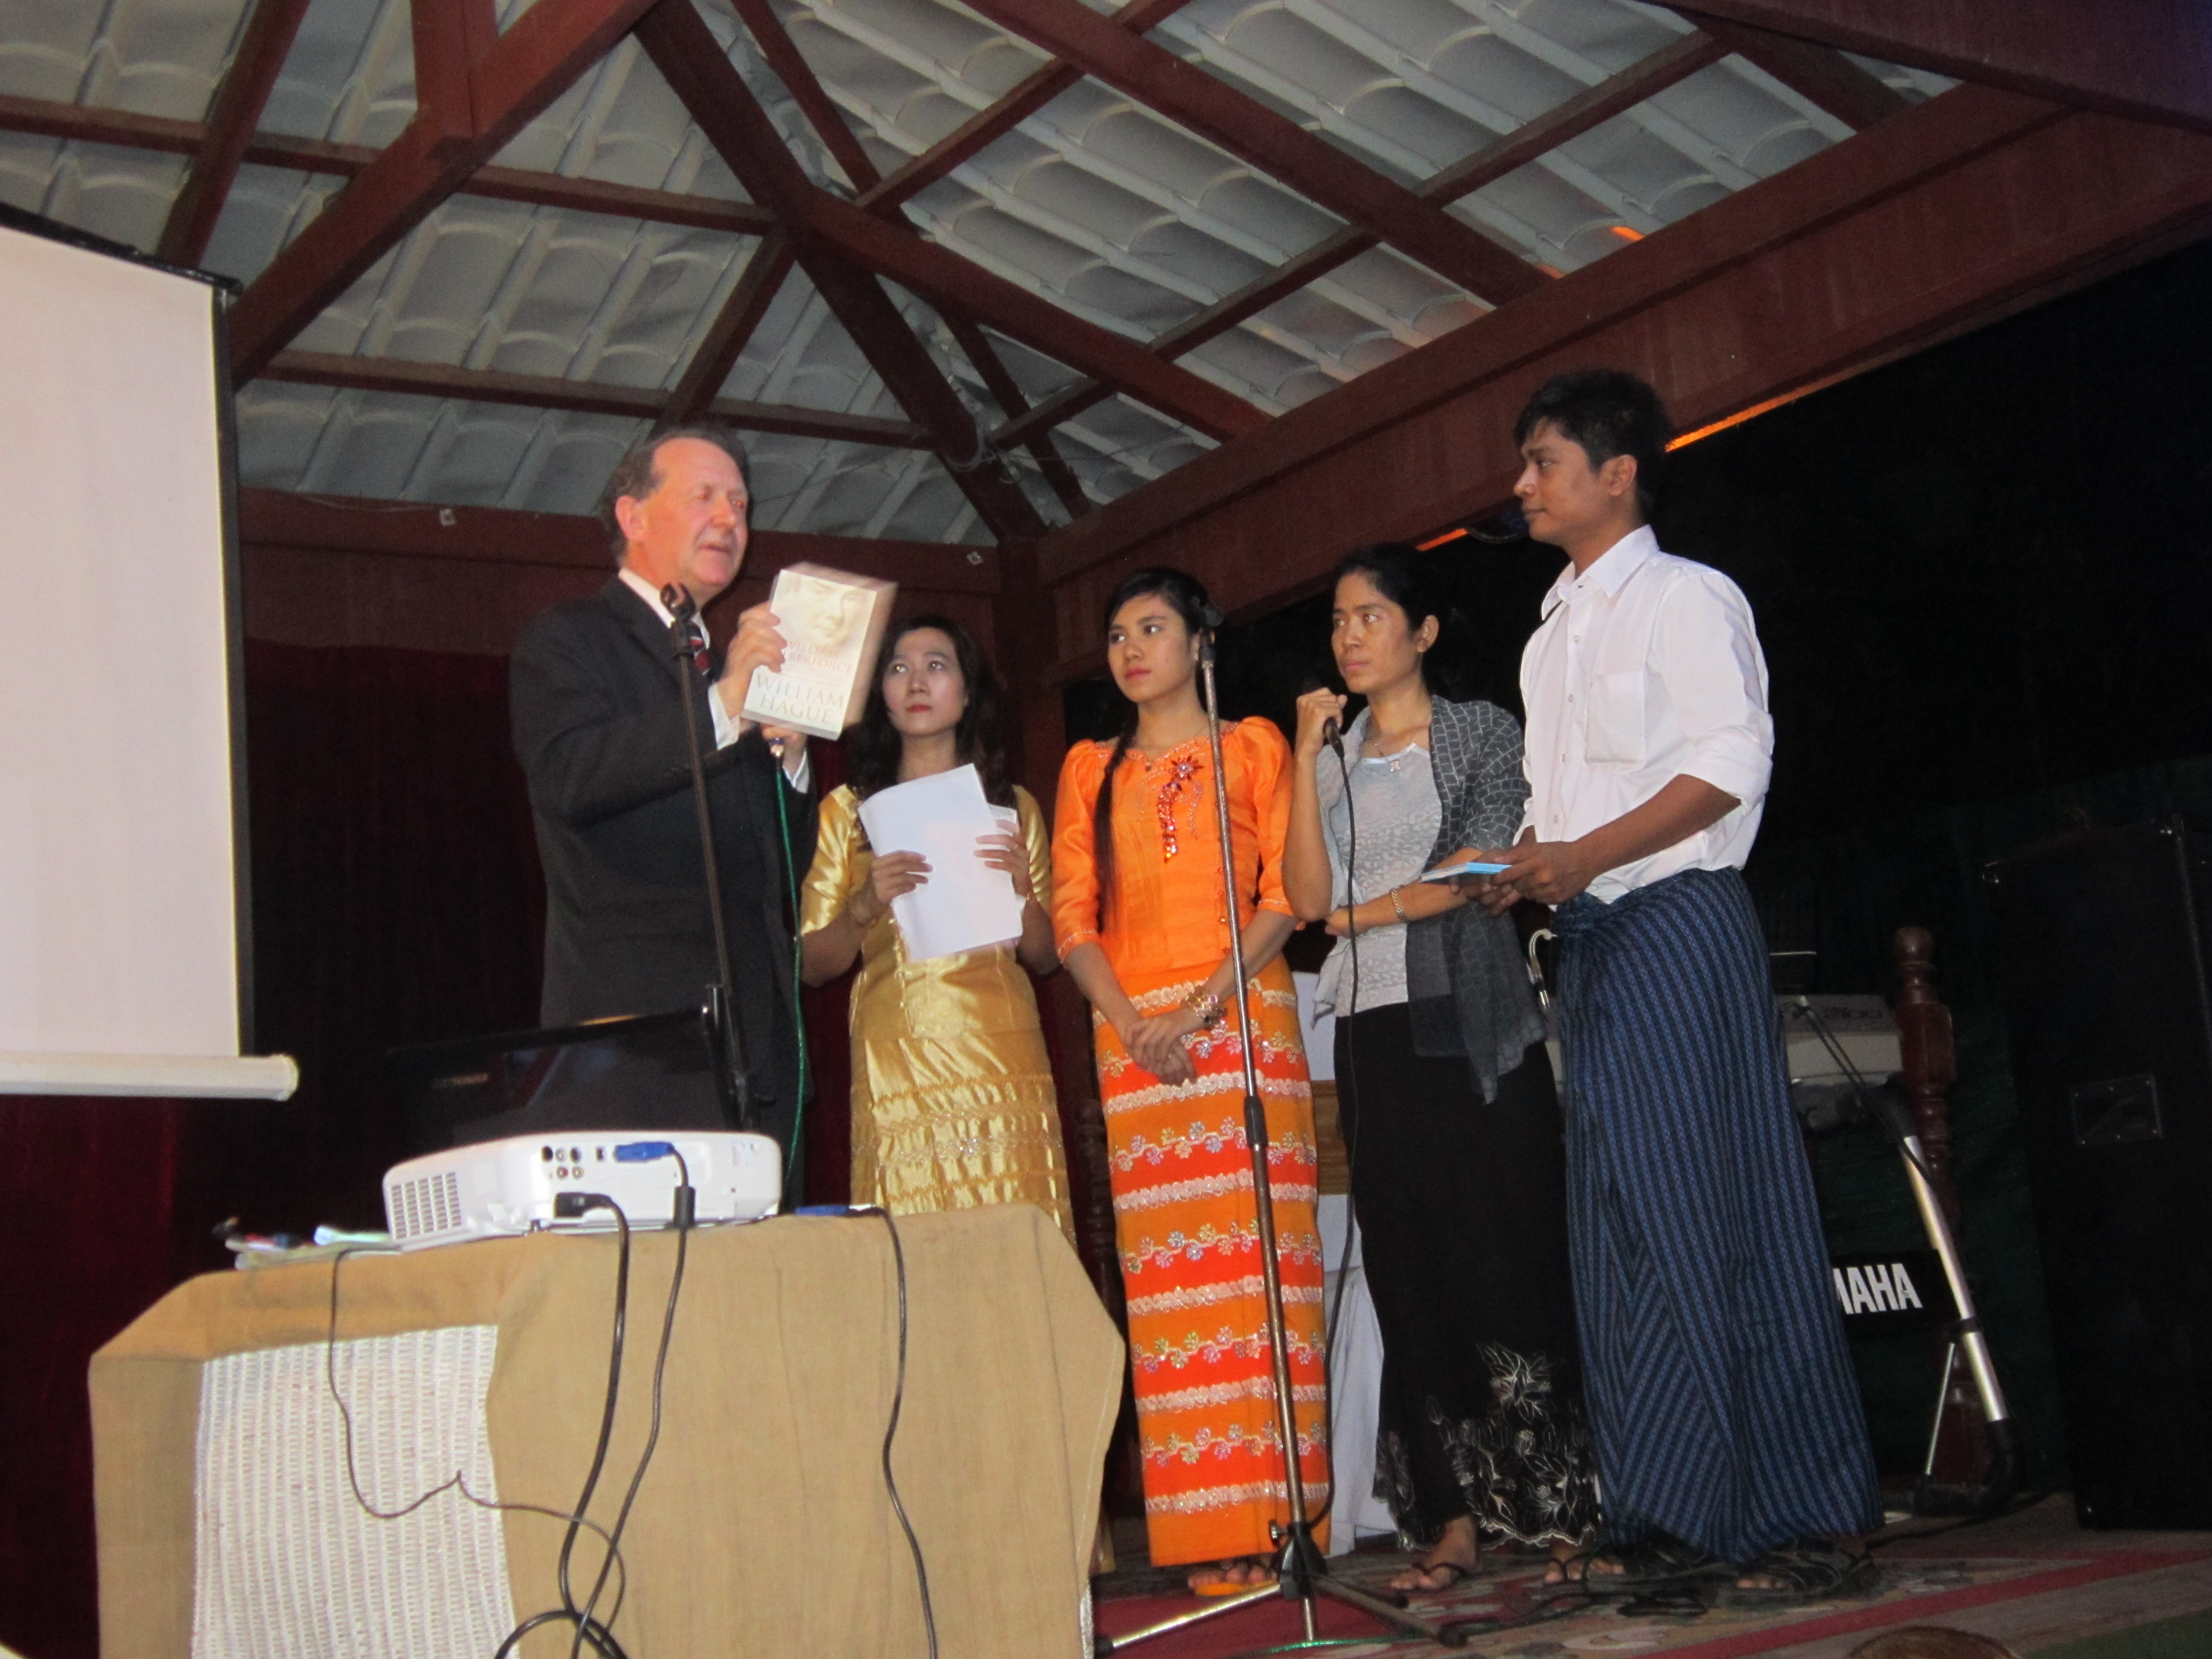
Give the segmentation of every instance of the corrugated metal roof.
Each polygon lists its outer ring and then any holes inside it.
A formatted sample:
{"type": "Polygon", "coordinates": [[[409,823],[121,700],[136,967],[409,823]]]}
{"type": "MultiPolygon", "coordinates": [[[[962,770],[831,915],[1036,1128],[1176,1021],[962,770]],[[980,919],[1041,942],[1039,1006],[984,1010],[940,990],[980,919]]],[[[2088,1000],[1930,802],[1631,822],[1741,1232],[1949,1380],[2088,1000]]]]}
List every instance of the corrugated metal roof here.
{"type": "MultiPolygon", "coordinates": [[[[907,204],[909,222],[932,240],[1103,329],[1149,342],[1340,229],[1336,217],[1110,87],[1085,77],[907,204]]],[[[1149,38],[1401,185],[1414,187],[1568,99],[1674,44],[1691,26],[1661,8],[1612,0],[1194,0],[1149,38]]],[[[299,349],[670,390],[761,244],[758,237],[463,194],[449,198],[329,307],[294,343],[299,349]]],[[[1446,209],[1534,265],[1571,272],[1848,137],[1849,128],[1746,61],[1728,57],[1446,209]]],[[[238,394],[244,482],[331,494],[581,512],[641,420],[259,380],[238,394]]],[[[790,35],[882,172],[904,164],[1048,61],[1043,51],[943,0],[774,0],[790,35]]],[[[1395,250],[1374,247],[1196,348],[1181,363],[1269,415],[1297,406],[1483,314],[1484,302],[1395,250]]],[[[243,0],[113,0],[102,9],[0,0],[0,94],[204,121],[244,23],[243,0]]],[[[626,40],[507,146],[500,165],[737,202],[745,198],[731,173],[636,43],[626,40]]],[[[957,541],[987,535],[943,465],[926,451],[767,434],[748,441],[763,526],[957,541]]],[[[314,0],[260,122],[262,131],[381,148],[414,114],[412,42],[407,0],[314,0]]],[[[0,199],[148,249],[186,172],[180,155],[0,132],[0,199]]],[[[905,414],[804,276],[794,270],[727,379],[724,397],[900,419],[905,414]]],[[[1093,501],[1108,501],[1186,461],[1209,441],[1128,398],[1109,398],[1055,429],[1059,445],[1093,501]]],[[[231,191],[203,263],[250,283],[344,185],[343,178],[246,165],[231,191]]],[[[816,184],[849,197],[848,181],[724,0],[701,0],[702,13],[816,184]]],[[[988,430],[1004,416],[976,368],[929,307],[894,289],[902,310],[988,430]]],[[[995,337],[1013,379],[1033,402],[1077,377],[1066,365],[995,337]]],[[[1068,515],[1019,450],[1018,476],[1047,523],[1068,515]]],[[[1908,99],[1942,90],[1940,76],[1866,64],[1908,99]]]]}

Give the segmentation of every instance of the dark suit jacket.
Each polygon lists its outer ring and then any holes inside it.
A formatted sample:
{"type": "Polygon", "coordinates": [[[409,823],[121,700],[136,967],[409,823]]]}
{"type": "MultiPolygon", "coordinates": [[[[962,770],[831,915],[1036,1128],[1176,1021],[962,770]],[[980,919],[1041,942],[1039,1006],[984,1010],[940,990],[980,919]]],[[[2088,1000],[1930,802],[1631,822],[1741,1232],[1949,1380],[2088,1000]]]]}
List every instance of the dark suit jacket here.
{"type": "Polygon", "coordinates": [[[777,796],[789,830],[788,866],[803,873],[811,862],[817,829],[814,799],[793,790],[756,730],[727,749],[714,750],[708,699],[709,682],[675,661],[668,629],[635,592],[617,577],[593,597],[556,605],[527,625],[511,658],[511,712],[515,750],[526,777],[549,894],[541,1018],[548,1026],[698,1006],[716,967],[691,785],[682,696],[692,696],[702,741],[742,1037],[757,1100],[770,1107],[764,1127],[788,1123],[797,1103],[799,1073],[786,857],[777,796]]]}

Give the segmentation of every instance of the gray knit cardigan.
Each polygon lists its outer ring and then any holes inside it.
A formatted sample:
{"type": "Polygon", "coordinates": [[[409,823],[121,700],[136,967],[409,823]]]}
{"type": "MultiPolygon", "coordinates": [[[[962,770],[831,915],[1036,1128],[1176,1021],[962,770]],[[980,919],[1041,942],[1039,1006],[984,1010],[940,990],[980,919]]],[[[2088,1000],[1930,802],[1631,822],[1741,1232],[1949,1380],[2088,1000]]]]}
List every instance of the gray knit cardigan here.
{"type": "MultiPolygon", "coordinates": [[[[1430,1056],[1464,1055],[1477,1092],[1486,1101],[1495,1096],[1498,1078],[1521,1064],[1529,1046],[1545,1036],[1543,1024],[1512,921],[1472,903],[1410,924],[1406,942],[1409,1012],[1417,1052],[1430,1056]]],[[[1519,828],[1528,794],[1521,728],[1510,714],[1486,702],[1452,702],[1437,697],[1432,701],[1430,753],[1441,810],[1439,834],[1430,860],[1432,866],[1461,848],[1496,848],[1510,843],[1519,828]]]]}

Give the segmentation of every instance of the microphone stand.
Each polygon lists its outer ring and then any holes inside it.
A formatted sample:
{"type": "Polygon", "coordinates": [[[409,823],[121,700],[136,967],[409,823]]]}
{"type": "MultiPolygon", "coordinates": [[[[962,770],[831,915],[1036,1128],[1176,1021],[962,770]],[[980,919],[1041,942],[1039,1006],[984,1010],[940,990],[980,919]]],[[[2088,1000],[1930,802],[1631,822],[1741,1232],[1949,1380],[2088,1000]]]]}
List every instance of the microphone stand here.
{"type": "Polygon", "coordinates": [[[756,1131],[756,1115],[734,1003],[734,988],[699,723],[692,686],[704,641],[697,633],[697,604],[679,584],[669,584],[661,590],[662,603],[672,613],[671,635],[681,678],[690,769],[716,961],[717,980],[706,988],[701,1009],[702,1027],[725,1113],[741,1132],[756,1131]]]}
{"type": "Polygon", "coordinates": [[[1243,1062],[1243,1115],[1250,1159],[1277,1416],[1290,1517],[1287,1528],[1270,1522],[1271,1535],[1278,1546],[1278,1582],[1222,1598],[1217,1604],[1119,1636],[1094,1636],[1093,1654],[1101,1656],[1275,1597],[1299,1601],[1306,1643],[1316,1641],[1316,1599],[1326,1595],[1368,1613],[1403,1632],[1452,1647],[1462,1646],[1473,1632],[1427,1620],[1408,1612],[1405,1596],[1383,1597],[1349,1586],[1333,1576],[1315,1540],[1306,1506],[1300,1465],[1268,1164],[1269,1145],[1253,1039],[1215,678],[1215,641],[1211,626],[1202,636],[1200,665],[1205,694],[1224,902],[1230,925],[1235,1006],[1243,1062]]]}

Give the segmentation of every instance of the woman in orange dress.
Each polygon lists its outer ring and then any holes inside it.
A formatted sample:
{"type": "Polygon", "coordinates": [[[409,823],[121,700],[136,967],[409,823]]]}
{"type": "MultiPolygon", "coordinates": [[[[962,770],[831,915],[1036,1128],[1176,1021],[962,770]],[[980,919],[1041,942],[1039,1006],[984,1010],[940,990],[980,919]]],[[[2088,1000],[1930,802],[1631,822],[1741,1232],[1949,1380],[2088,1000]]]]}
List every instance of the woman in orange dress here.
{"type": "MultiPolygon", "coordinates": [[[[1062,960],[1091,1002],[1129,1326],[1152,1562],[1220,1564],[1191,1576],[1194,1589],[1242,1586],[1267,1577],[1270,1523],[1289,1518],[1243,1105],[1243,1065],[1206,716],[1195,686],[1199,643],[1211,609],[1202,587],[1182,572],[1154,568],[1125,579],[1105,609],[1108,663],[1132,710],[1116,742],[1078,744],[1066,757],[1058,789],[1054,848],[1055,933],[1062,960]]],[[[1222,736],[1252,1030],[1264,1107],[1303,1489],[1318,1523],[1328,1488],[1322,1255],[1315,1218],[1316,1167],[1310,1087],[1291,975],[1279,953],[1295,924],[1279,878],[1290,799],[1290,747],[1273,725],[1257,718],[1224,726],[1222,736]]]]}

